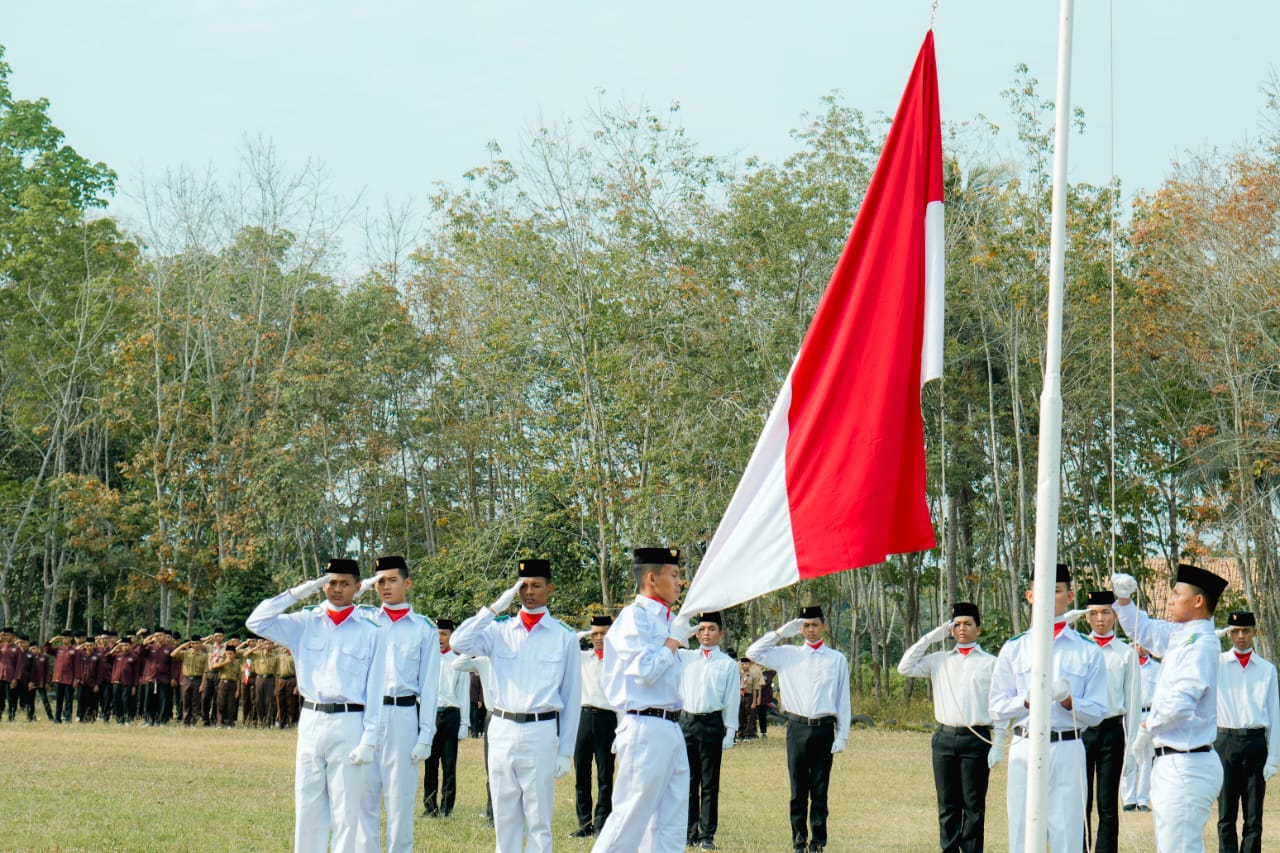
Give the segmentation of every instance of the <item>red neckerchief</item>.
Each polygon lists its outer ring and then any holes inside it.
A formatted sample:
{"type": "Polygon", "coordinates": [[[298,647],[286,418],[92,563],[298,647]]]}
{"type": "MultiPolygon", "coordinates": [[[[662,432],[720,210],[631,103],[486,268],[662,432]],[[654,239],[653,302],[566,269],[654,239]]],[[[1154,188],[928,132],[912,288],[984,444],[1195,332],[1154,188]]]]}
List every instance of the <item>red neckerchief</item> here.
{"type": "Polygon", "coordinates": [[[954,649],[962,655],[966,656],[977,646],[971,645],[967,647],[958,646],[954,649]]]}
{"type": "Polygon", "coordinates": [[[1057,639],[1061,634],[1065,627],[1066,623],[1065,621],[1061,622],[1054,623],[1054,638],[1057,639]]]}
{"type": "Polygon", "coordinates": [[[350,605],[345,609],[340,611],[326,608],[326,612],[329,617],[335,626],[341,625],[354,610],[354,605],[350,605]]]}
{"type": "Polygon", "coordinates": [[[603,648],[599,649],[593,649],[594,653],[598,660],[602,660],[603,656],[603,648]]]}
{"type": "Polygon", "coordinates": [[[531,631],[540,620],[544,614],[542,613],[531,613],[521,610],[519,613],[521,620],[526,630],[531,631]]]}
{"type": "Polygon", "coordinates": [[[666,616],[668,620],[671,618],[671,613],[670,606],[664,601],[653,596],[645,595],[645,597],[662,605],[666,612],[666,616]]]}
{"type": "Polygon", "coordinates": [[[712,649],[701,649],[704,658],[709,658],[712,652],[712,649]]]}
{"type": "Polygon", "coordinates": [[[392,609],[391,606],[384,605],[383,612],[392,620],[393,624],[408,614],[410,609],[408,605],[406,605],[398,609],[392,609]]]}
{"type": "Polygon", "coordinates": [[[451,647],[450,646],[446,646],[441,650],[441,654],[447,654],[451,651],[451,647]]]}
{"type": "Polygon", "coordinates": [[[1242,668],[1246,668],[1251,658],[1252,650],[1244,653],[1235,652],[1236,657],[1242,668]]]}
{"type": "Polygon", "coordinates": [[[806,641],[806,645],[811,649],[815,651],[819,649],[824,645],[824,641],[820,640],[817,644],[813,644],[806,641]]]}
{"type": "Polygon", "coordinates": [[[1114,634],[1104,637],[1095,635],[1093,638],[1099,647],[1105,647],[1113,640],[1115,635],[1114,634]]]}
{"type": "Polygon", "coordinates": [[[1140,666],[1145,666],[1150,657],[1146,656],[1139,656],[1139,662],[1140,666]]]}

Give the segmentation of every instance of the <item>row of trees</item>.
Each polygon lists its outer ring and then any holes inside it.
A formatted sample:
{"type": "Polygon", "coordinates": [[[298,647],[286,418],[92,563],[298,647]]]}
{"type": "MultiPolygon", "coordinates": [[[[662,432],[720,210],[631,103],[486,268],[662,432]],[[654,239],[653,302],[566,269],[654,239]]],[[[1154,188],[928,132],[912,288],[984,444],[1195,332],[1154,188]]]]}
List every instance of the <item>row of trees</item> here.
{"type": "MultiPolygon", "coordinates": [[[[47,119],[47,102],[14,100],[0,59],[0,607],[4,622],[45,637],[58,628],[163,624],[187,632],[240,622],[258,599],[312,572],[331,554],[405,553],[422,574],[414,595],[427,613],[461,616],[507,585],[515,558],[541,554],[555,560],[557,610],[571,618],[620,605],[628,593],[627,548],[635,543],[678,543],[696,564],[731,494],[849,230],[884,136],[885,123],[831,97],[795,133],[796,152],[780,163],[732,162],[702,153],[670,112],[606,108],[531,134],[510,157],[497,148],[456,186],[435,188],[425,223],[394,213],[369,232],[378,259],[352,275],[335,240],[344,215],[314,171],[285,172],[266,146],[248,149],[238,178],[226,185],[175,173],[147,191],[147,227],[128,234],[101,213],[116,180],[108,167],[77,155],[47,119]]],[[[1237,599],[1280,628],[1277,573],[1280,378],[1275,307],[1280,296],[1280,134],[1232,156],[1196,158],[1174,168],[1164,186],[1125,205],[1116,187],[1072,186],[1065,347],[1061,554],[1096,581],[1116,567],[1141,572],[1142,559],[1229,555],[1257,567],[1237,599]]],[[[990,156],[999,130],[979,121],[947,129],[948,303],[946,377],[924,391],[932,505],[942,547],[756,600],[730,617],[735,638],[778,619],[804,595],[827,603],[839,637],[865,654],[854,683],[879,692],[902,647],[958,598],[980,601],[996,638],[1025,626],[1021,580],[1032,564],[1036,444],[1047,273],[1050,109],[1023,68],[1008,91],[1021,155],[1011,163],[990,156]]]]}

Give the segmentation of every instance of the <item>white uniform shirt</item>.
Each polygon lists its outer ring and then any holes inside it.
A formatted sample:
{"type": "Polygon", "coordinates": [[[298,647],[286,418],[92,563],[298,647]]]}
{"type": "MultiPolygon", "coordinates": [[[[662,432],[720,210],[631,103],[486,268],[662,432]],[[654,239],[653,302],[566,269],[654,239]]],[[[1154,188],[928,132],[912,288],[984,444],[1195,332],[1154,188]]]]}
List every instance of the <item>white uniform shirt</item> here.
{"type": "Polygon", "coordinates": [[[441,665],[438,678],[438,696],[435,708],[470,708],[470,673],[457,668],[454,663],[460,657],[456,651],[440,652],[437,641],[436,653],[441,665]]]}
{"type": "MultiPolygon", "coordinates": [[[[1123,716],[1126,738],[1132,737],[1141,721],[1141,687],[1137,655],[1130,646],[1114,636],[1105,646],[1098,646],[1107,670],[1107,706],[1104,718],[1123,716]]],[[[1091,633],[1089,640],[1097,646],[1097,636],[1091,633]]]]}
{"type": "Polygon", "coordinates": [[[603,687],[603,658],[598,656],[593,648],[581,652],[581,672],[582,682],[581,699],[583,707],[589,707],[601,710],[612,710],[603,687]]]}
{"type": "Polygon", "coordinates": [[[385,688],[386,672],[384,636],[375,623],[354,609],[340,625],[334,625],[324,606],[312,606],[293,613],[283,612],[299,601],[287,590],[258,604],[246,621],[246,626],[256,633],[288,648],[294,657],[298,692],[305,699],[317,703],[351,703],[364,705],[362,745],[376,745],[378,724],[385,688]]]}
{"type": "Polygon", "coordinates": [[[1217,708],[1217,725],[1223,728],[1236,729],[1267,728],[1268,751],[1266,764],[1273,765],[1280,761],[1280,694],[1277,683],[1277,671],[1275,666],[1259,656],[1256,650],[1251,655],[1247,665],[1242,667],[1233,649],[1220,654],[1217,708]]]}
{"type": "Polygon", "coordinates": [[[988,705],[992,677],[997,659],[976,644],[966,656],[957,649],[925,653],[930,643],[926,635],[908,648],[898,666],[899,672],[906,676],[931,678],[935,719],[943,725],[957,727],[992,725],[992,720],[988,705]]]}
{"type": "Polygon", "coordinates": [[[638,594],[635,601],[623,609],[605,637],[603,687],[610,706],[619,713],[650,708],[680,710],[682,706],[679,688],[681,666],[678,655],[665,646],[671,620],[670,610],[665,604],[638,594]]]}
{"type": "Polygon", "coordinates": [[[682,664],[680,690],[684,711],[694,714],[703,714],[717,711],[722,712],[724,726],[730,734],[737,729],[741,684],[739,664],[723,652],[717,646],[710,649],[679,649],[678,653],[682,664]]]}
{"type": "Polygon", "coordinates": [[[848,664],[845,656],[824,642],[816,649],[807,644],[778,646],[781,637],[776,631],[770,631],[749,646],[746,654],[749,659],[778,673],[783,705],[786,711],[808,718],[836,716],[835,740],[846,741],[851,721],[851,708],[848,664]]]}
{"type": "Polygon", "coordinates": [[[359,610],[377,624],[386,634],[386,674],[385,695],[395,697],[413,695],[419,698],[419,742],[429,743],[434,735],[435,723],[433,707],[435,700],[434,687],[437,683],[440,664],[432,655],[438,648],[438,634],[435,624],[428,618],[408,608],[408,613],[393,622],[382,607],[361,606],[359,610]]]}
{"type": "MultiPolygon", "coordinates": [[[[1055,731],[1083,730],[1100,723],[1106,714],[1108,688],[1105,663],[1096,644],[1067,627],[1054,639],[1052,652],[1053,668],[1052,679],[1064,678],[1069,682],[1073,708],[1067,709],[1059,702],[1052,702],[1050,714],[1050,730],[1055,731]]],[[[1029,633],[1023,633],[1009,640],[1000,651],[993,674],[988,709],[994,721],[1007,720],[1016,725],[1026,725],[1029,712],[1027,705],[1031,684],[1032,658],[1031,638],[1029,633]]]]}
{"type": "Polygon", "coordinates": [[[1161,671],[1146,719],[1153,746],[1185,750],[1213,744],[1217,733],[1217,686],[1220,646],[1212,621],[1203,620],[1175,623],[1152,619],[1131,601],[1128,605],[1112,605],[1127,635],[1135,642],[1162,658],[1161,671]]]}
{"type": "Polygon", "coordinates": [[[1148,656],[1145,663],[1139,662],[1139,669],[1141,685],[1141,710],[1144,718],[1152,700],[1160,672],[1160,663],[1152,657],[1148,656]]]}
{"type": "Polygon", "coordinates": [[[516,713],[559,712],[559,755],[572,756],[579,722],[581,677],[576,633],[545,611],[530,631],[519,617],[498,622],[490,609],[483,606],[476,615],[464,621],[452,635],[452,646],[458,653],[488,657],[492,666],[494,691],[491,708],[516,713]]]}

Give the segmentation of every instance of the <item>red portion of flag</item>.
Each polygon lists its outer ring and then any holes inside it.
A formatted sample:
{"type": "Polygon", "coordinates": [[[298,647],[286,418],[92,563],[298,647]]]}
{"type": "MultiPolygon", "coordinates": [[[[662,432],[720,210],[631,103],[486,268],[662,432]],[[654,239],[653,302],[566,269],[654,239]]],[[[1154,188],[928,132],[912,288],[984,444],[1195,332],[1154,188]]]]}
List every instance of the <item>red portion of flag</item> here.
{"type": "Polygon", "coordinates": [[[937,545],[926,500],[924,443],[920,399],[921,351],[923,335],[926,209],[930,201],[942,202],[941,138],[933,32],[925,38],[852,232],[805,338],[791,376],[792,395],[786,456],[786,480],[799,574],[801,579],[878,563],[891,554],[926,550],[937,545]]]}

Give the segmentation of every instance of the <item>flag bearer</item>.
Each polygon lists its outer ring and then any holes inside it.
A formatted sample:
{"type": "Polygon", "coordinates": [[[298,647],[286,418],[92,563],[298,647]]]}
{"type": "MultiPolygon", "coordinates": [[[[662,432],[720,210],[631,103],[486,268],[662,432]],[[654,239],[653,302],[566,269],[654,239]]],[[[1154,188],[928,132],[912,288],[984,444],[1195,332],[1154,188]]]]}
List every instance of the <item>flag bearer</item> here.
{"type": "Polygon", "coordinates": [[[718,825],[718,808],[722,752],[734,746],[740,698],[740,676],[738,663],[718,648],[724,634],[722,617],[719,612],[706,612],[696,616],[695,635],[700,645],[697,650],[679,649],[682,666],[680,688],[682,702],[681,727],[689,760],[690,779],[687,846],[715,850],[714,838],[718,825]]]}
{"type": "Polygon", "coordinates": [[[614,770],[614,751],[615,731],[619,723],[618,715],[610,705],[603,686],[603,659],[605,638],[613,620],[607,615],[592,616],[588,634],[592,648],[581,652],[582,710],[575,747],[575,801],[578,829],[570,833],[571,837],[591,837],[601,829],[611,811],[614,770]],[[595,765],[596,787],[594,810],[592,792],[592,769],[595,765]]]}

